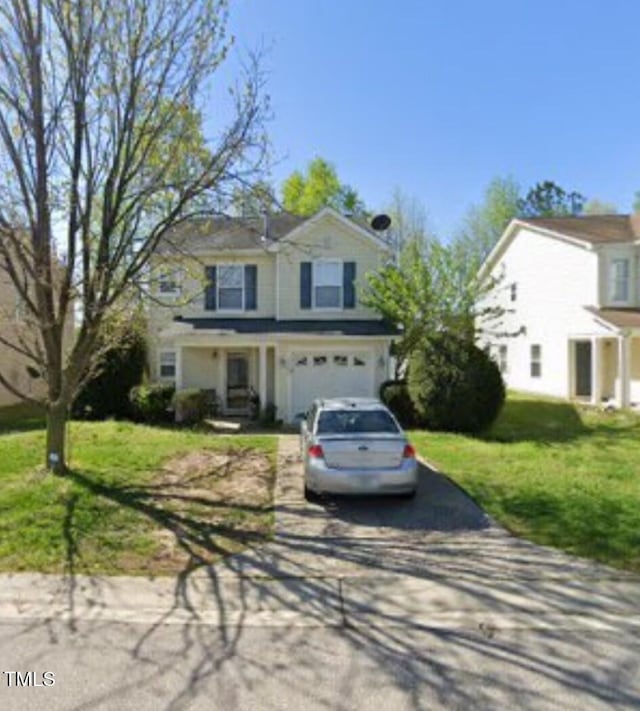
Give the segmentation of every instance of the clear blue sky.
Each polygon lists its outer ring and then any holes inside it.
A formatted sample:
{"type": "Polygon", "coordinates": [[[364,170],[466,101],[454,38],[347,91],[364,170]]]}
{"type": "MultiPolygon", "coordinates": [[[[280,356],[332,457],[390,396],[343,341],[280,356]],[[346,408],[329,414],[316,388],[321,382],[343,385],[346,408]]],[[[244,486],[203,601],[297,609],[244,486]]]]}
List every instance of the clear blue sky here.
{"type": "Polygon", "coordinates": [[[341,180],[354,186],[371,209],[382,209],[396,186],[421,199],[428,210],[432,227],[444,239],[456,229],[470,204],[479,202],[491,177],[511,175],[526,189],[539,180],[552,179],[567,189],[616,203],[621,211],[629,211],[635,190],[640,190],[640,2],[636,0],[404,0],[231,0],[230,27],[240,48],[252,48],[261,43],[271,48],[266,59],[274,117],[269,129],[276,155],[281,159],[272,176],[278,187],[285,176],[318,154],[334,163],[341,180]]]}

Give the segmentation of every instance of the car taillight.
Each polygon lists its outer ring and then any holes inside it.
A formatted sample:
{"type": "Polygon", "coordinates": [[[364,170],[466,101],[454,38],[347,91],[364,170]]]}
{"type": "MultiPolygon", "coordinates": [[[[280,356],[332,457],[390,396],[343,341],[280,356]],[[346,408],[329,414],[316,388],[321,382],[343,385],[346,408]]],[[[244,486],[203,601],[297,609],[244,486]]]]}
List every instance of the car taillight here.
{"type": "Polygon", "coordinates": [[[321,446],[316,444],[309,447],[308,452],[309,457],[314,458],[324,458],[323,450],[321,446]]]}
{"type": "Polygon", "coordinates": [[[414,448],[411,444],[407,443],[404,448],[403,455],[404,458],[415,458],[416,453],[414,448]]]}

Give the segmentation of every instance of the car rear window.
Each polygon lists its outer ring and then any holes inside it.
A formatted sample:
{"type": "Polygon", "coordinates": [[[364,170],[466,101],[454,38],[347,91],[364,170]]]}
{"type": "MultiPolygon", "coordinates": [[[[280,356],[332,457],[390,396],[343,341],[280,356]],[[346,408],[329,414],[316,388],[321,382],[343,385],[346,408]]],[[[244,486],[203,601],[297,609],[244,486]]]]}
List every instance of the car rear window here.
{"type": "Polygon", "coordinates": [[[399,429],[392,417],[383,410],[327,410],[320,413],[317,425],[317,434],[384,433],[397,433],[399,429]]]}

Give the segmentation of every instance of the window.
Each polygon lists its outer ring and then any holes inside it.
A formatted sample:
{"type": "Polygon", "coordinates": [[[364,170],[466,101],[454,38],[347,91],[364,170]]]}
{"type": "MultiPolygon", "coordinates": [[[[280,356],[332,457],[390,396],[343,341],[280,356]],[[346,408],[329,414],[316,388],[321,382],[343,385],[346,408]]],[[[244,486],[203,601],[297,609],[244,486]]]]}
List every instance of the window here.
{"type": "Polygon", "coordinates": [[[498,356],[498,362],[499,368],[501,373],[507,373],[507,353],[508,355],[507,345],[503,345],[499,345],[498,356]]]}
{"type": "Polygon", "coordinates": [[[161,378],[175,378],[176,370],[176,353],[173,351],[161,351],[159,357],[159,374],[161,378]]]}
{"type": "Polygon", "coordinates": [[[612,302],[627,302],[629,299],[629,259],[625,258],[611,259],[610,280],[610,293],[612,302]]]}
{"type": "Polygon", "coordinates": [[[313,279],[314,307],[319,309],[326,308],[342,308],[342,291],[343,275],[342,262],[338,261],[317,261],[313,263],[313,279]]]}
{"type": "Polygon", "coordinates": [[[218,310],[243,310],[244,306],[244,269],[243,265],[218,265],[218,310]]]}
{"type": "Polygon", "coordinates": [[[510,298],[511,302],[515,302],[517,299],[517,285],[515,282],[510,285],[510,298]]]}
{"type": "Polygon", "coordinates": [[[306,366],[308,361],[306,356],[302,356],[298,358],[296,362],[296,366],[306,366]]]}
{"type": "Polygon", "coordinates": [[[537,344],[532,344],[530,350],[530,373],[531,377],[541,377],[541,369],[542,365],[541,358],[541,345],[537,344]]]}
{"type": "Polygon", "coordinates": [[[353,361],[353,365],[359,367],[364,366],[366,365],[366,361],[362,358],[354,356],[353,361]]]}
{"type": "Polygon", "coordinates": [[[324,410],[319,414],[317,429],[317,434],[353,434],[376,433],[398,433],[398,428],[392,417],[386,412],[382,410],[324,410]]]}
{"type": "Polygon", "coordinates": [[[325,356],[314,356],[313,359],[313,365],[316,366],[322,366],[326,365],[327,361],[327,357],[325,356]]]}
{"type": "Polygon", "coordinates": [[[334,355],[333,359],[334,365],[343,366],[347,366],[348,364],[348,357],[345,355],[334,355]]]}
{"type": "Polygon", "coordinates": [[[179,275],[177,270],[167,270],[160,273],[158,277],[158,291],[160,295],[165,296],[174,295],[180,293],[179,275]]]}

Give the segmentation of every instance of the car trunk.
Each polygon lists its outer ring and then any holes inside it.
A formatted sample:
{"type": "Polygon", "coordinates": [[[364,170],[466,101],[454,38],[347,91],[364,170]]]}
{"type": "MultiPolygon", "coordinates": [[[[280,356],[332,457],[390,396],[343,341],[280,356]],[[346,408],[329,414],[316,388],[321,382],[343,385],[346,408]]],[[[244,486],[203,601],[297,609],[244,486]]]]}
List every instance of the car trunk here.
{"type": "Polygon", "coordinates": [[[404,437],[393,435],[385,437],[377,435],[368,437],[361,435],[356,436],[324,436],[318,437],[318,442],[322,447],[327,465],[332,468],[343,469],[387,469],[401,467],[405,443],[404,437]]]}

